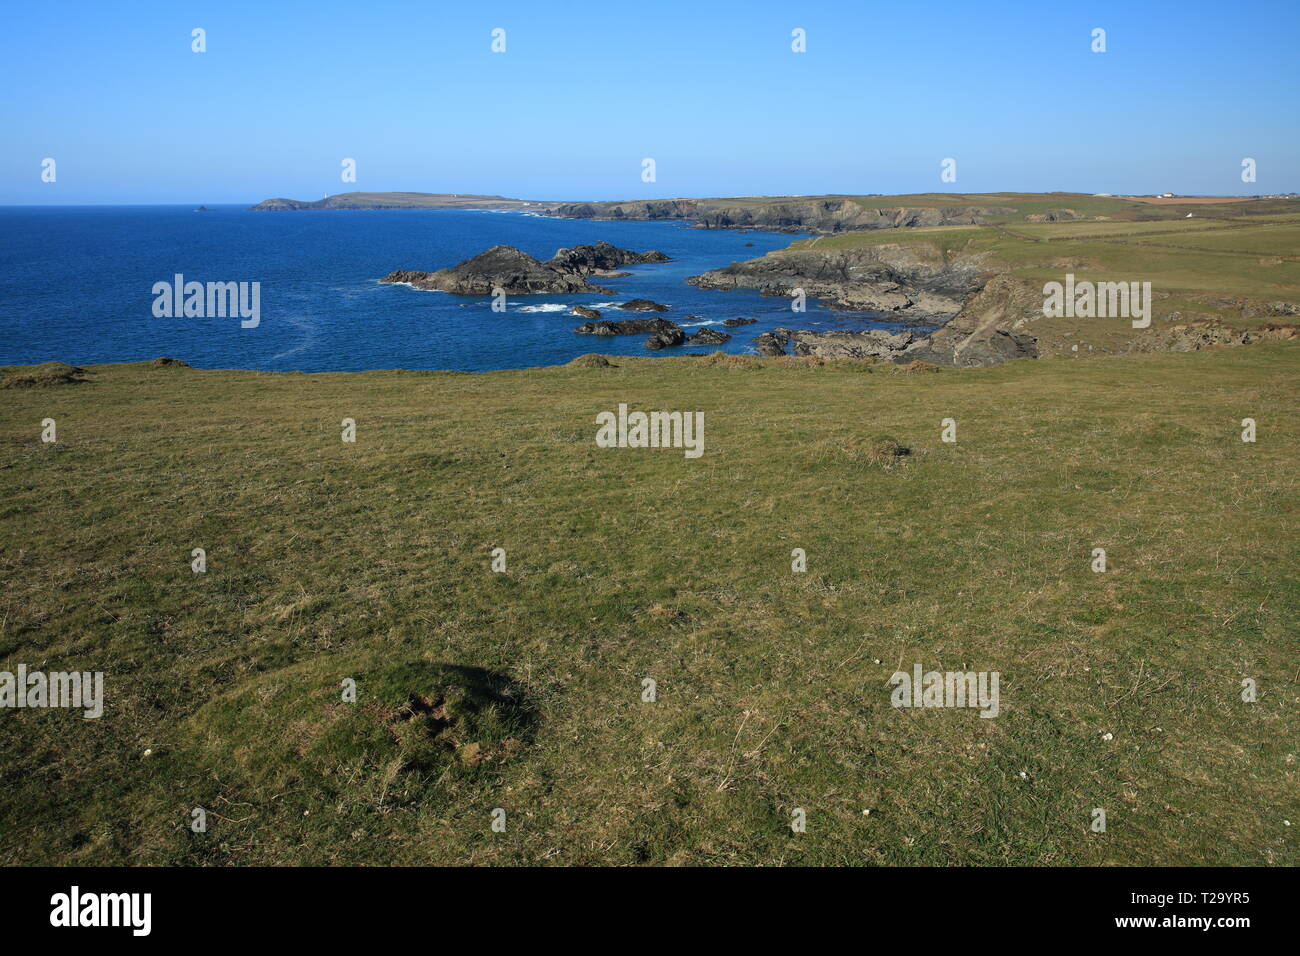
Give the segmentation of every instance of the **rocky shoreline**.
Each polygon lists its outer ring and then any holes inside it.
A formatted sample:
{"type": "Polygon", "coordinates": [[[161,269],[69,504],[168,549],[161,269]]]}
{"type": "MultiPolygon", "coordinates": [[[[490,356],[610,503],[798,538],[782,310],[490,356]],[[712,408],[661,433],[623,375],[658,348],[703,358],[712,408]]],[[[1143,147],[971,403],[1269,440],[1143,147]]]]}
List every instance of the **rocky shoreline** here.
{"type": "MultiPolygon", "coordinates": [[[[747,288],[771,297],[821,299],[835,308],[891,315],[900,325],[933,326],[933,331],[835,330],[779,328],[756,335],[752,346],[759,355],[917,363],[954,367],[986,367],[1015,359],[1060,354],[1059,343],[1044,350],[1030,325],[1043,318],[1041,289],[989,264],[987,254],[964,253],[927,241],[871,243],[847,248],[817,249],[814,244],[779,251],[686,278],[696,288],[725,291],[747,288]]],[[[661,251],[636,252],[600,242],[560,250],[543,262],[511,246],[497,245],[452,267],[434,272],[398,270],[379,281],[463,295],[615,293],[593,282],[624,266],[670,261],[661,251]]],[[[653,318],[606,319],[597,309],[576,305],[571,313],[588,320],[571,331],[598,336],[647,335],[643,346],[651,352],[686,345],[723,345],[733,337],[727,332],[704,328],[688,334],[679,324],[661,316],[671,306],[634,298],[613,307],[621,310],[656,314],[653,318]]],[[[1195,322],[1170,327],[1148,341],[1126,347],[1130,350],[1185,350],[1297,336],[1297,326],[1285,323],[1256,332],[1238,333],[1210,324],[1195,322]]],[[[755,319],[733,318],[721,323],[729,329],[755,323],[755,319]]]]}

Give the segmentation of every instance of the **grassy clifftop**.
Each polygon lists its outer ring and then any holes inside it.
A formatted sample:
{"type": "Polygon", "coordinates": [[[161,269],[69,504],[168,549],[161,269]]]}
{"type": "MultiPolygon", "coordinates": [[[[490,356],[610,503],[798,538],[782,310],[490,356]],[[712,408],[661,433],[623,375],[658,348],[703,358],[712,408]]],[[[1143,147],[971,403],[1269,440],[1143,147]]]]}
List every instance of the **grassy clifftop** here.
{"type": "Polygon", "coordinates": [[[1297,768],[1297,344],[1266,344],[1193,354],[1021,362],[975,371],[906,372],[887,365],[717,357],[486,373],[265,374],[137,365],[90,367],[83,376],[29,375],[0,402],[0,562],[7,587],[0,622],[0,668],[104,670],[107,704],[98,722],[67,711],[5,711],[0,863],[1257,863],[1300,863],[1294,804],[1297,768]],[[891,708],[889,675],[913,668],[1001,672],[1001,714],[891,708]],[[596,413],[630,407],[705,412],[705,453],[595,447],[596,413]],[[190,832],[193,808],[208,810],[208,833],[190,832]],[[1258,442],[1240,441],[1242,418],[1258,420],[1258,442]],[[57,444],[39,441],[43,419],[57,420],[57,444]],[[957,420],[957,443],[940,441],[941,419],[957,420]],[[1242,703],[1242,679],[1258,681],[1259,702],[1242,703]],[[356,419],[356,444],[340,441],[342,418],[356,419]],[[1093,548],[1107,549],[1108,571],[1090,571],[1093,548]],[[1095,807],[1107,811],[1106,833],[1088,831],[1095,807]],[[791,572],[792,549],[807,550],[807,572],[791,572]],[[207,549],[207,573],[190,570],[195,547],[207,549]],[[793,809],[807,811],[807,833],[790,831],[793,809]],[[506,573],[491,572],[496,547],[506,549],[506,573]],[[340,699],[347,678],[357,681],[357,703],[340,699]],[[506,832],[491,831],[494,809],[506,810],[506,832]],[[646,677],[657,681],[657,701],[642,701],[646,677]],[[912,450],[895,458],[886,437],[912,450]]]}
{"type": "MultiPolygon", "coordinates": [[[[1259,329],[1274,321],[1294,325],[1300,311],[1300,202],[1259,200],[1260,209],[1288,205],[1291,211],[1242,213],[1256,202],[1196,206],[1148,205],[1160,216],[1196,209],[1192,219],[1182,216],[1141,221],[1112,218],[1049,222],[1013,222],[848,232],[795,241],[787,252],[820,254],[828,261],[880,253],[893,259],[922,258],[939,262],[977,262],[989,273],[1003,272],[1019,284],[1029,305],[1017,327],[1036,337],[1041,355],[1054,355],[1079,349],[1110,352],[1167,347],[1164,334],[1172,324],[1213,323],[1231,330],[1259,329]],[[1063,280],[1067,273],[1090,282],[1151,282],[1154,323],[1149,330],[1134,330],[1126,321],[1043,317],[1041,311],[1043,283],[1063,280]]],[[[769,254],[768,260],[788,253],[782,251],[769,254]]]]}

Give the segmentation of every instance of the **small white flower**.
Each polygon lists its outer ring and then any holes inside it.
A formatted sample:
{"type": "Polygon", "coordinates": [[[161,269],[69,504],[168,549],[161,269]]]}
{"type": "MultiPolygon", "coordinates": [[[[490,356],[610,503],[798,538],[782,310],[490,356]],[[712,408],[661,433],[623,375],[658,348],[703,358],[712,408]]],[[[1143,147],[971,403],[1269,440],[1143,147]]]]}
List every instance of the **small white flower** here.
{"type": "Polygon", "coordinates": [[[1285,826],[1289,827],[1292,825],[1290,820],[1284,820],[1283,822],[1285,826]]]}
{"type": "Polygon", "coordinates": [[[1109,732],[1102,735],[1102,741],[1109,741],[1113,740],[1113,734],[1109,732]]]}
{"type": "Polygon", "coordinates": [[[1027,780],[1028,776],[1026,772],[1022,770],[1017,773],[1018,777],[1023,780],[1027,780]]]}
{"type": "Polygon", "coordinates": [[[145,749],[143,754],[144,758],[149,756],[153,753],[152,749],[145,749]]]}
{"type": "Polygon", "coordinates": [[[872,813],[870,809],[865,809],[861,812],[864,816],[868,816],[872,813]]]}

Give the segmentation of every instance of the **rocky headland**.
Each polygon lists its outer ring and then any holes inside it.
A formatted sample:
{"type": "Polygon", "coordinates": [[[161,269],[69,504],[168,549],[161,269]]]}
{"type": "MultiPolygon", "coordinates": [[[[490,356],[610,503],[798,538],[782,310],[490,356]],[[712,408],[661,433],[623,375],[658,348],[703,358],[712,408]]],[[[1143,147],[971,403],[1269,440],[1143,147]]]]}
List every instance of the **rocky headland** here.
{"type": "Polygon", "coordinates": [[[757,336],[753,343],[758,354],[813,356],[831,359],[881,359],[903,363],[914,361],[953,366],[981,366],[1038,354],[1036,339],[1024,327],[1041,313],[1042,300],[1009,276],[990,270],[983,256],[959,254],[930,243],[876,243],[846,249],[818,250],[814,247],[780,251],[689,278],[688,282],[707,289],[754,289],[765,295],[791,297],[801,290],[807,297],[825,300],[838,309],[892,313],[902,322],[940,327],[931,333],[881,330],[831,331],[780,329],[757,336]]]}
{"type": "Polygon", "coordinates": [[[979,256],[950,255],[932,244],[911,242],[866,245],[847,249],[822,251],[814,247],[779,251],[688,278],[687,282],[704,289],[754,289],[767,296],[789,297],[800,289],[809,298],[825,299],[837,308],[855,311],[889,312],[919,324],[941,324],[959,313],[967,296],[981,288],[987,279],[985,261],[979,256]]]}
{"type": "Polygon", "coordinates": [[[280,197],[265,200],[251,207],[254,211],[368,210],[417,209],[447,209],[538,212],[548,209],[551,204],[492,195],[422,193],[418,192],[349,192],[324,197],[319,200],[298,200],[280,197]]]}

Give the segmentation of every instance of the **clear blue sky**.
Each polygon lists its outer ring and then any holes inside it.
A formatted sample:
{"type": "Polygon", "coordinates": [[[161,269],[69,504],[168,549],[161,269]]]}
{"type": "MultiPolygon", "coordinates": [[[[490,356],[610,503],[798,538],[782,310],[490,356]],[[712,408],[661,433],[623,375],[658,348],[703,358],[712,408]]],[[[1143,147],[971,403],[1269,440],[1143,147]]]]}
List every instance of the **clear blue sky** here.
{"type": "Polygon", "coordinates": [[[939,2],[706,2],[393,2],[362,0],[176,2],[10,1],[0,31],[0,203],[251,202],[275,195],[309,199],[353,189],[483,193],[542,199],[607,199],[754,194],[1030,190],[1243,194],[1300,191],[1300,1],[1245,2],[939,2]],[[1258,160],[1257,183],[1240,182],[1242,157],[1258,160]],[[357,185],[339,181],[344,157],[357,159],[357,185]],[[43,158],[57,159],[57,183],[40,182],[43,158]],[[207,31],[207,53],[191,53],[191,29],[207,31]],[[957,182],[940,182],[940,162],[957,159],[957,182]],[[1107,53],[1090,52],[1094,27],[1107,30],[1107,53]],[[791,29],[807,32],[807,53],[791,53],[791,29]],[[490,31],[505,28],[507,52],[492,54],[490,31]],[[657,183],[641,182],[642,158],[657,162],[657,183]]]}

